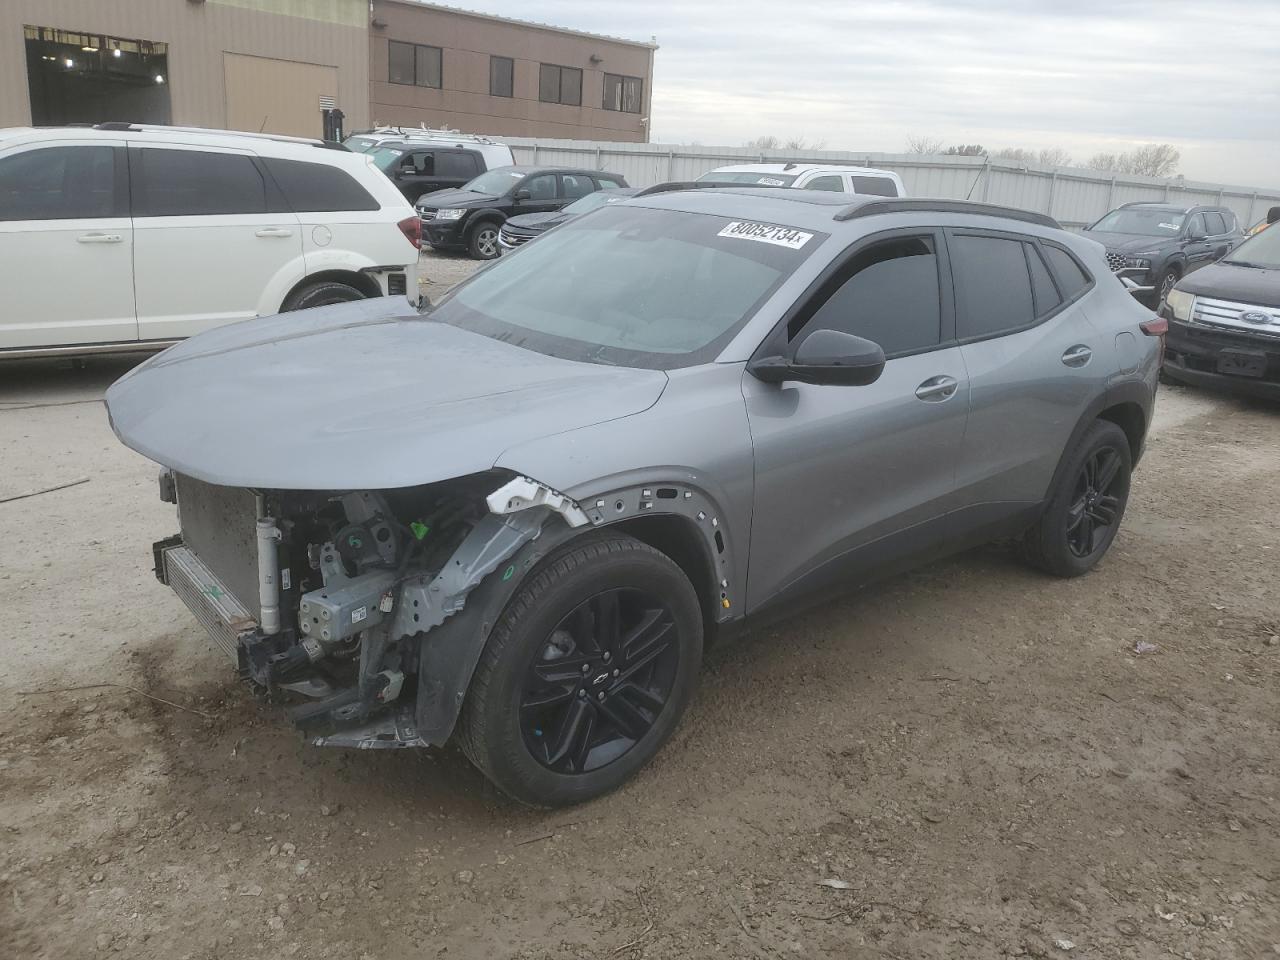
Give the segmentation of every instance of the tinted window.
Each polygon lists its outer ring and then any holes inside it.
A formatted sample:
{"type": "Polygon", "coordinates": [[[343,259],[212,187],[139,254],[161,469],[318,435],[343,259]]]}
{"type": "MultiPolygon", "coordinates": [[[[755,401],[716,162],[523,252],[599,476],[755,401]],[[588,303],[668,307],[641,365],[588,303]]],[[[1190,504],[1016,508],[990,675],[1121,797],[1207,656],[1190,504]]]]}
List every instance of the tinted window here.
{"type": "Polygon", "coordinates": [[[556,197],[555,174],[544,174],[527,178],[521,183],[520,189],[529,191],[529,199],[536,201],[552,200],[556,197]]]}
{"type": "Polygon", "coordinates": [[[417,85],[438,88],[442,87],[442,50],[436,47],[419,45],[416,48],[416,68],[415,81],[417,85]]]}
{"type": "Polygon", "coordinates": [[[1030,271],[1036,316],[1042,316],[1056,308],[1062,303],[1062,299],[1040,254],[1033,244],[1025,243],[1024,250],[1030,271]]]}
{"type": "Polygon", "coordinates": [[[949,243],[956,296],[957,334],[960,339],[982,337],[1009,331],[1030,325],[1035,317],[1030,278],[1022,243],[1016,240],[988,237],[954,236],[949,243]]]}
{"type": "Polygon", "coordinates": [[[595,191],[596,186],[592,178],[584,175],[577,175],[563,174],[561,178],[564,197],[576,199],[595,191]]]}
{"type": "Polygon", "coordinates": [[[389,79],[391,83],[414,85],[415,65],[414,44],[389,41],[389,79]]]}
{"type": "Polygon", "coordinates": [[[513,94],[513,60],[506,57],[490,56],[490,95],[511,98],[513,94]]]}
{"type": "Polygon", "coordinates": [[[886,177],[853,175],[851,178],[854,192],[858,194],[894,197],[898,196],[897,186],[893,180],[886,177]]]}
{"type": "Polygon", "coordinates": [[[582,69],[545,64],[540,64],[539,83],[539,99],[544,102],[557,103],[577,106],[581,105],[582,69]]]}
{"type": "Polygon", "coordinates": [[[374,210],[380,209],[379,203],[348,173],[334,166],[299,161],[267,158],[262,161],[277,184],[291,208],[297,212],[316,212],[374,210]]]}
{"type": "Polygon", "coordinates": [[[1221,236],[1228,232],[1227,227],[1221,214],[1216,212],[1205,212],[1204,214],[1207,230],[1210,236],[1221,236]]]}
{"type": "Polygon", "coordinates": [[[450,151],[436,154],[436,176],[469,180],[477,175],[481,170],[476,156],[470,152],[450,151]]]}
{"type": "Polygon", "coordinates": [[[399,161],[402,168],[407,168],[414,176],[434,176],[436,166],[436,155],[430,151],[417,151],[409,154],[399,161]]]}
{"type": "Polygon", "coordinates": [[[830,283],[836,288],[808,319],[804,329],[827,328],[844,331],[878,343],[888,356],[937,346],[941,338],[941,312],[936,252],[932,237],[909,237],[880,242],[858,253],[830,283]]]}
{"type": "Polygon", "coordinates": [[[1056,277],[1060,291],[1067,300],[1073,299],[1089,285],[1090,278],[1072,255],[1065,250],[1055,245],[1046,243],[1042,245],[1051,267],[1056,277]]]}
{"type": "Polygon", "coordinates": [[[844,192],[844,187],[841,177],[837,175],[831,175],[829,176],[820,176],[815,178],[804,185],[803,189],[822,191],[840,192],[844,192]]]}
{"type": "Polygon", "coordinates": [[[114,200],[115,152],[110,146],[63,146],[27,151],[0,161],[0,220],[55,220],[96,217],[127,216],[127,211],[116,212],[114,200]]]}
{"type": "Polygon", "coordinates": [[[142,148],[131,150],[131,178],[135,216],[170,216],[260,214],[267,211],[265,183],[250,157],[243,155],[184,150],[142,148]]]}
{"type": "Polygon", "coordinates": [[[388,80],[392,83],[438,88],[442,87],[442,49],[437,47],[393,41],[389,41],[388,54],[388,80]]]}

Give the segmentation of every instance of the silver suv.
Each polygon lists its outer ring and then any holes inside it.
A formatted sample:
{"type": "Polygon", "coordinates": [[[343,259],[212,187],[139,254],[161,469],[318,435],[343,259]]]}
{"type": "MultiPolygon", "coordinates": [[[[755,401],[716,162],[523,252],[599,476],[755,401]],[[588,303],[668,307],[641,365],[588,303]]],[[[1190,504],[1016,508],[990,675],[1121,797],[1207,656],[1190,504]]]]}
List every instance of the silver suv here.
{"type": "Polygon", "coordinates": [[[316,744],[370,748],[439,745],[453,738],[496,785],[523,802],[551,805],[579,802],[620,785],[659,750],[689,704],[705,646],[831,589],[849,590],[894,570],[998,537],[1020,536],[1026,559],[1053,575],[1075,576],[1093,569],[1116,536],[1151,417],[1163,328],[1112,277],[1099,247],[1042,216],[979,204],[738,188],[660,192],[601,207],[527,244],[457,287],[423,316],[385,298],[223,327],[170,349],[119,380],[106,395],[112,423],[124,443],[162,464],[161,495],[177,504],[181,533],[154,546],[157,575],[178,593],[244,675],[297,701],[291,715],[316,744]]]}

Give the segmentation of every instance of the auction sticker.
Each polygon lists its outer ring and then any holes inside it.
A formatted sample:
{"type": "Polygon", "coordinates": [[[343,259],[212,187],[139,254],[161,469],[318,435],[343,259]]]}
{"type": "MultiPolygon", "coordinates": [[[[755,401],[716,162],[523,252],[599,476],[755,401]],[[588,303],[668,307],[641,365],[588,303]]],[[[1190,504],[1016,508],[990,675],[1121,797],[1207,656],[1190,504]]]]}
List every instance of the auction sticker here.
{"type": "Polygon", "coordinates": [[[721,237],[749,240],[787,247],[796,250],[800,249],[813,237],[812,233],[800,231],[793,228],[763,223],[734,221],[725,226],[717,235],[721,237]]]}

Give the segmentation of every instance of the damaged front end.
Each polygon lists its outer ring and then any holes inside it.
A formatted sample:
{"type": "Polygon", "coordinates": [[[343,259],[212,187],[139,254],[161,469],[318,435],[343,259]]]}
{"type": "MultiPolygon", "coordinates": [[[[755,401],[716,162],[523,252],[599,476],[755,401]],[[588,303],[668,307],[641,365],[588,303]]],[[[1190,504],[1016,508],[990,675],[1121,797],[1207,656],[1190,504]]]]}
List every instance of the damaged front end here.
{"type": "Polygon", "coordinates": [[[177,505],[182,533],[154,544],[156,576],[177,593],[247,680],[291,699],[290,716],[315,744],[371,748],[440,745],[449,737],[489,627],[526,570],[590,518],[572,501],[534,480],[498,470],[416,487],[378,491],[337,492],[254,490],[214,485],[166,470],[161,476],[161,496],[177,505]]]}

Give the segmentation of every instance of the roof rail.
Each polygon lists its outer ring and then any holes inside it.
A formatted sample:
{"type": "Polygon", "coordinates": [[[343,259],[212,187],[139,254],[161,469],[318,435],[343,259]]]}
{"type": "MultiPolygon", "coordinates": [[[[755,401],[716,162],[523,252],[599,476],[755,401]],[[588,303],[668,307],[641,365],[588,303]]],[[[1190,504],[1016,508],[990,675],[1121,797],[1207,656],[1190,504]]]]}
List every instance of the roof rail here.
{"type": "Polygon", "coordinates": [[[764,184],[723,181],[670,181],[657,184],[644,188],[634,195],[638,197],[661,193],[701,189],[732,188],[776,188],[776,186],[764,184]]]}
{"type": "Polygon", "coordinates": [[[93,129],[112,131],[156,132],[171,132],[205,134],[220,136],[231,136],[269,140],[278,142],[295,143],[331,149],[347,150],[341,143],[314,138],[307,138],[248,131],[198,127],[116,121],[94,124],[93,129]]]}
{"type": "Polygon", "coordinates": [[[868,200],[850,205],[837,212],[833,219],[837,221],[844,221],[882,214],[917,212],[974,214],[1016,220],[1061,230],[1061,224],[1048,215],[1015,208],[977,202],[940,199],[914,198],[885,198],[868,200]]]}

